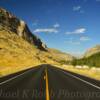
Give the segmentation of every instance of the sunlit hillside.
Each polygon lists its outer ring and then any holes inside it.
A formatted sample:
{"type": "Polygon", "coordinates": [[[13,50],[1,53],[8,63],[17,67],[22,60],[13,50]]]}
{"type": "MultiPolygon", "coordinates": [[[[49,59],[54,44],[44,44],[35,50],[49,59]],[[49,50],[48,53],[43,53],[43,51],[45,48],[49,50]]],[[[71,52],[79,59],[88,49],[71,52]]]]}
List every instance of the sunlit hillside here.
{"type": "Polygon", "coordinates": [[[17,34],[10,32],[12,31],[7,31],[0,27],[0,70],[10,69],[8,68],[12,67],[12,69],[18,67],[28,67],[39,64],[41,62],[35,57],[38,51],[34,45],[33,46],[31,45],[26,41],[20,37],[16,35],[17,34]]]}
{"type": "MultiPolygon", "coordinates": [[[[54,52],[50,50],[48,51],[42,51],[37,48],[33,43],[33,45],[27,42],[27,41],[20,37],[16,34],[15,33],[5,29],[5,28],[1,26],[0,29],[0,65],[1,73],[5,74],[7,73],[11,73],[14,71],[12,70],[17,71],[21,69],[24,69],[35,66],[39,64],[44,63],[59,64],[59,58],[61,61],[61,59],[64,55],[59,54],[55,53],[57,52],[57,50],[53,53],[54,52]],[[4,72],[6,73],[3,73],[4,72]]],[[[65,56],[62,60],[67,60],[70,59],[65,56]]]]}

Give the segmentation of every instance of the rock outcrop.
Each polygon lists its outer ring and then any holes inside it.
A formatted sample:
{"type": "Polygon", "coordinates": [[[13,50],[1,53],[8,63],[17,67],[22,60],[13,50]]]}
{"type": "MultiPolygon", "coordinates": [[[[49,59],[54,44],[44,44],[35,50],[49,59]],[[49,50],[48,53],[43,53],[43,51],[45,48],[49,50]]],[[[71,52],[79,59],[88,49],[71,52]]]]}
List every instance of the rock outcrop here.
{"type": "Polygon", "coordinates": [[[9,30],[15,33],[19,36],[26,40],[30,43],[35,45],[38,49],[43,50],[47,51],[46,50],[47,46],[40,40],[41,39],[36,36],[37,35],[32,34],[32,33],[29,29],[27,25],[24,21],[19,19],[15,16],[9,12],[2,8],[0,8],[0,25],[4,27],[4,28],[9,30]]]}

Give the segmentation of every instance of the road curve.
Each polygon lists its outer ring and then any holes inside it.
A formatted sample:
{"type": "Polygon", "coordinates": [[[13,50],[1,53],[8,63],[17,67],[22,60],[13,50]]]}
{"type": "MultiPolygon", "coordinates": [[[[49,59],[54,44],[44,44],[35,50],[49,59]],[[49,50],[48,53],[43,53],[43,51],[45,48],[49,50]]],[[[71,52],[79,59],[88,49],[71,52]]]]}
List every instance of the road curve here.
{"type": "Polygon", "coordinates": [[[0,100],[100,100],[100,81],[97,81],[80,75],[70,72],[63,70],[60,69],[50,65],[48,65],[44,64],[46,65],[41,65],[37,67],[33,68],[17,73],[10,75],[6,77],[0,79],[0,100]]]}

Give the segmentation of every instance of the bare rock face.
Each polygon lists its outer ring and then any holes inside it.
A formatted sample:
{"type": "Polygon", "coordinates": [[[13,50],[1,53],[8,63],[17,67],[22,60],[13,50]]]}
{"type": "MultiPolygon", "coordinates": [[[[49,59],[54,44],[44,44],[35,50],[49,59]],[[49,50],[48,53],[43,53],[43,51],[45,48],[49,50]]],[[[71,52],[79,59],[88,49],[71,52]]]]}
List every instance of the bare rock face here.
{"type": "Polygon", "coordinates": [[[30,43],[34,45],[39,49],[41,50],[45,50],[46,51],[47,50],[47,46],[40,40],[41,39],[36,36],[37,35],[32,34],[32,33],[29,29],[25,22],[19,19],[15,16],[13,15],[9,12],[2,8],[0,8],[0,25],[2,26],[7,30],[9,30],[15,33],[19,36],[21,37],[30,43]]]}

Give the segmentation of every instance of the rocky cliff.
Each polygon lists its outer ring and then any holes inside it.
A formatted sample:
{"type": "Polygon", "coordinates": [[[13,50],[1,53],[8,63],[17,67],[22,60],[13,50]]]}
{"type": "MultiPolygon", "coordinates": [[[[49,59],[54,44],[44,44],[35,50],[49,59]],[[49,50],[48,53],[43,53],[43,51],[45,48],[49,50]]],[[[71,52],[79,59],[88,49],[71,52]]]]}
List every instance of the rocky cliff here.
{"type": "Polygon", "coordinates": [[[40,39],[40,37],[39,39],[36,35],[32,34],[32,33],[29,29],[27,25],[24,21],[19,19],[15,16],[6,10],[2,8],[0,8],[0,25],[2,26],[7,30],[9,30],[15,33],[19,36],[26,40],[30,43],[35,45],[38,49],[42,50],[46,50],[47,47],[46,46],[40,39]]]}

